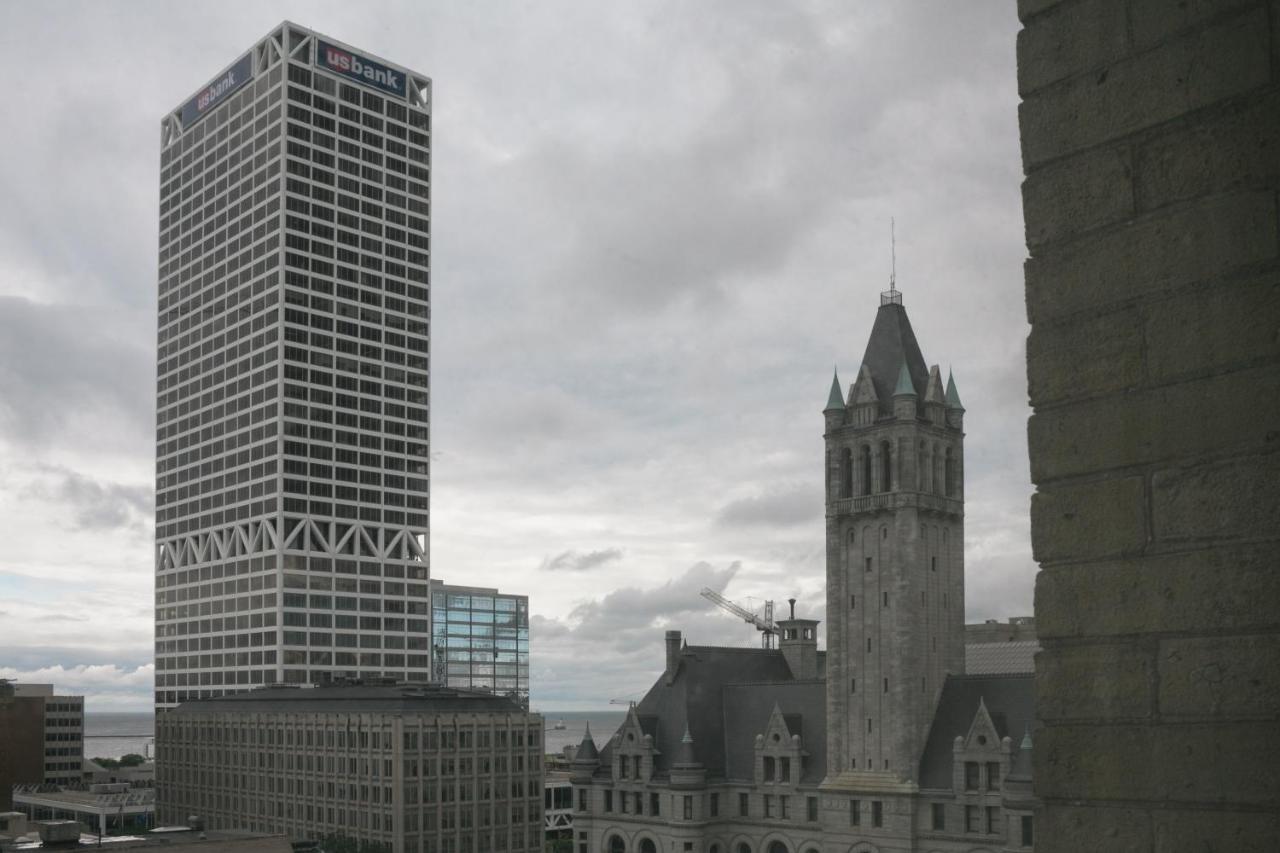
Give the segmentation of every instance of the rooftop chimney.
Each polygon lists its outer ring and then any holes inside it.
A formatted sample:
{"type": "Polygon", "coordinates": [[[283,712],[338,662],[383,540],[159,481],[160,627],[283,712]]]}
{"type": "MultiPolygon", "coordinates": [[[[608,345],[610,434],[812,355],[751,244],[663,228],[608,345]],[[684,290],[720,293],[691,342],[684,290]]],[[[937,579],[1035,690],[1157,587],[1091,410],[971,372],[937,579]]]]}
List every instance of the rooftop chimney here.
{"type": "Polygon", "coordinates": [[[665,636],[666,659],[665,682],[669,685],[673,682],[678,668],[682,636],[679,630],[667,630],[665,636]]]}

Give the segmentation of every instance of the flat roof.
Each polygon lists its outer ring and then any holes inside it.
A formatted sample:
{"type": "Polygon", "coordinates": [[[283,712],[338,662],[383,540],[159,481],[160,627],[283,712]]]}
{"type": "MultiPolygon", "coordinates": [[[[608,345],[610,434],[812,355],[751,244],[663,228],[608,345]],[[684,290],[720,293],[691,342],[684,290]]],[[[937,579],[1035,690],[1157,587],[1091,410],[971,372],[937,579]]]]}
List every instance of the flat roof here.
{"type": "MultiPolygon", "coordinates": [[[[229,71],[256,47],[274,35],[286,26],[297,32],[304,32],[336,47],[343,48],[405,74],[431,82],[430,76],[389,60],[380,55],[353,45],[285,19],[274,26],[265,34],[252,40],[251,44],[239,53],[216,73],[210,76],[206,83],[196,88],[180,100],[172,112],[180,111],[184,105],[202,93],[212,82],[216,81],[229,71]]],[[[310,57],[315,54],[310,54],[306,64],[312,65],[310,57]]]]}
{"type": "Polygon", "coordinates": [[[470,712],[538,716],[527,712],[512,699],[497,694],[431,685],[398,684],[388,685],[341,684],[311,687],[275,687],[230,694],[219,697],[187,701],[170,710],[167,714],[232,713],[409,713],[428,714],[470,712]]]}

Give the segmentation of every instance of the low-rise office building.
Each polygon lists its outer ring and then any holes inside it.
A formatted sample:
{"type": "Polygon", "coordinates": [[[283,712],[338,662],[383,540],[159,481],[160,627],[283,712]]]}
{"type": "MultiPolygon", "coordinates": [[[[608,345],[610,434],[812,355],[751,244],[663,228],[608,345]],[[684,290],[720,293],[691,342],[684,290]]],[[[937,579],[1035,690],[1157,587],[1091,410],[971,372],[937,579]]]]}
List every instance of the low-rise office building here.
{"type": "Polygon", "coordinates": [[[9,792],[13,785],[69,785],[80,781],[83,756],[84,697],[56,695],[52,684],[26,684],[3,682],[0,686],[0,769],[0,808],[7,808],[9,792]]]}
{"type": "Polygon", "coordinates": [[[209,828],[283,833],[295,840],[341,837],[384,846],[391,853],[488,853],[492,851],[536,851],[542,849],[543,720],[505,697],[437,686],[400,684],[394,686],[340,685],[311,688],[273,688],[185,703],[156,718],[158,821],[177,822],[198,814],[209,828]]]}
{"type": "Polygon", "coordinates": [[[517,699],[525,707],[529,706],[529,612],[527,596],[503,593],[496,589],[446,584],[432,579],[432,647],[434,659],[434,679],[451,687],[492,692],[517,699]]]}

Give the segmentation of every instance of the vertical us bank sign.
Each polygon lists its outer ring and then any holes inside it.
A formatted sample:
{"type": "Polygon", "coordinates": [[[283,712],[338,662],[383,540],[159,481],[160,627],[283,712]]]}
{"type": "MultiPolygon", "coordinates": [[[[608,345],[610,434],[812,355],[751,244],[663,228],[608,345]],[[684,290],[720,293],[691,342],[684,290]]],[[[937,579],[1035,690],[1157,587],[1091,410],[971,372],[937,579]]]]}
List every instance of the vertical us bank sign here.
{"type": "Polygon", "coordinates": [[[316,40],[316,65],[348,78],[402,98],[406,96],[405,78],[403,73],[344,49],[333,46],[321,40],[316,40]]]}
{"type": "Polygon", "coordinates": [[[229,95],[237,90],[252,78],[252,54],[246,54],[224,73],[212,82],[181,108],[181,119],[184,127],[190,127],[213,107],[220,103],[229,95]]]}

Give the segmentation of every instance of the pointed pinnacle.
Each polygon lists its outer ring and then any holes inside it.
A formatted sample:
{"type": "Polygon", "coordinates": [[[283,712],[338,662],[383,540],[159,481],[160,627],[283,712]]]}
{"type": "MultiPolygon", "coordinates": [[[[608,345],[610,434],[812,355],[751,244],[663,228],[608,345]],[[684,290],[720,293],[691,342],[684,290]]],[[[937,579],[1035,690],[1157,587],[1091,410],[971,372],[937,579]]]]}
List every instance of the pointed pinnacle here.
{"type": "Polygon", "coordinates": [[[833,366],[833,379],[827,403],[824,411],[836,409],[844,409],[845,407],[837,372],[833,366]]]}

